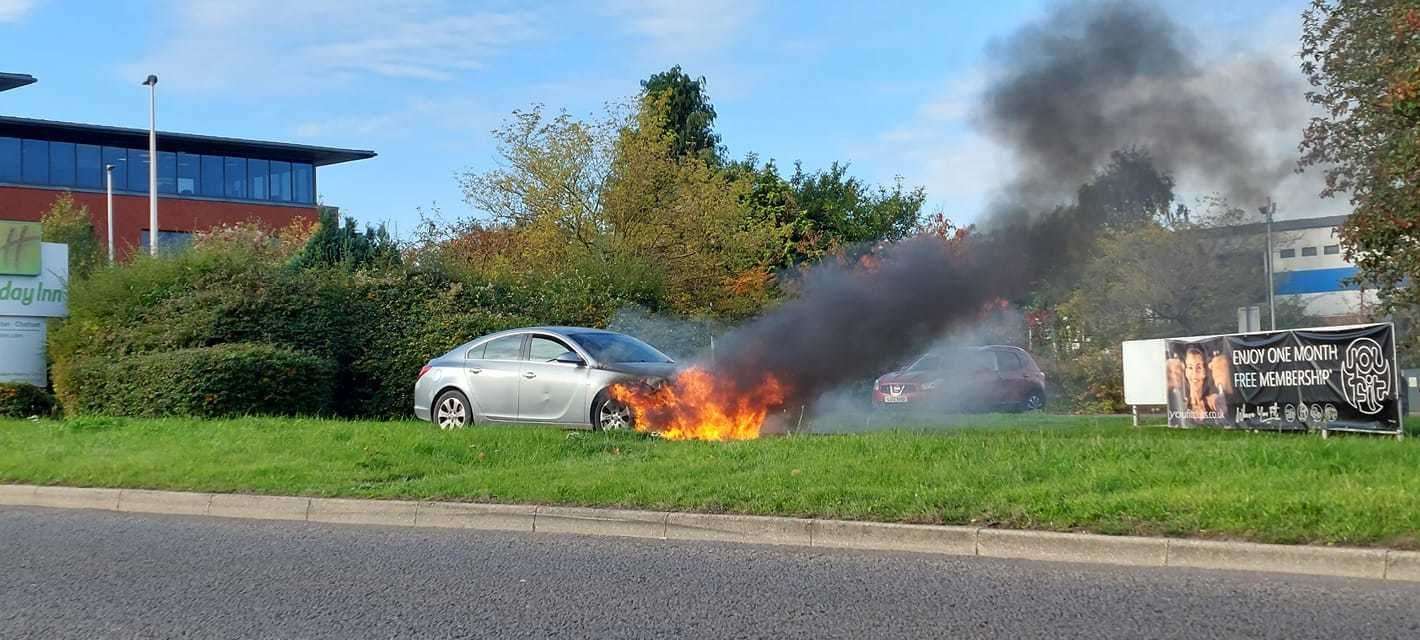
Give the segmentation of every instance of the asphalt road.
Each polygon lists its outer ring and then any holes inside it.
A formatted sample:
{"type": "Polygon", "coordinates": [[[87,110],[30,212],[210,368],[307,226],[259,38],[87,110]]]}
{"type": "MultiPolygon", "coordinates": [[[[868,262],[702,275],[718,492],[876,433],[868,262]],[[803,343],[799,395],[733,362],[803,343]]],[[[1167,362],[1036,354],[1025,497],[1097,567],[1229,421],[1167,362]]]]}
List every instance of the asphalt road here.
{"type": "Polygon", "coordinates": [[[1420,638],[1420,584],[1245,573],[1128,568],[874,552],[470,531],[362,527],[0,507],[0,638],[480,638],[923,638],[1420,638]]]}

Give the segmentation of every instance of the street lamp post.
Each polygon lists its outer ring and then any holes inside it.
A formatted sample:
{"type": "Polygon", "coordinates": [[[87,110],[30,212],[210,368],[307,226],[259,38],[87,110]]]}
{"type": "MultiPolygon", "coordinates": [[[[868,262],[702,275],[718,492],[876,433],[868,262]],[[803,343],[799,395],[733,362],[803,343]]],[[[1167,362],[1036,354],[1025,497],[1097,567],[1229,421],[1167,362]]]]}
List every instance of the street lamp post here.
{"type": "Polygon", "coordinates": [[[149,199],[150,209],[149,232],[150,255],[158,256],[158,240],[159,236],[157,178],[159,162],[157,148],[156,119],[156,87],[158,80],[157,75],[149,75],[142,85],[150,87],[149,165],[149,199]]]}
{"type": "Polygon", "coordinates": [[[108,259],[110,264],[114,264],[115,258],[114,227],[113,196],[113,176],[114,164],[105,164],[106,184],[107,214],[107,239],[108,259]]]}
{"type": "Polygon", "coordinates": [[[1268,287],[1267,294],[1269,306],[1269,316],[1270,330],[1275,332],[1276,328],[1275,288],[1274,281],[1272,224],[1277,205],[1269,199],[1268,203],[1259,209],[1265,218],[1266,230],[1266,249],[1267,253],[1266,264],[1267,285],[1268,287]]]}

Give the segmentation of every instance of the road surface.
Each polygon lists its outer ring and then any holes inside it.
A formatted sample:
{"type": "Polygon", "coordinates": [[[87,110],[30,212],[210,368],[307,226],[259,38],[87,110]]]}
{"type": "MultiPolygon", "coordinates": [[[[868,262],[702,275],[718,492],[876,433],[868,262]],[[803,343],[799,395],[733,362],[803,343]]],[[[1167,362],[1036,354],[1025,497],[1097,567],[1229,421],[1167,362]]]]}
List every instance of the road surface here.
{"type": "Polygon", "coordinates": [[[679,637],[758,638],[1415,638],[1420,637],[1420,584],[1281,575],[1114,567],[895,553],[494,532],[346,526],[0,507],[0,638],[666,638],[679,637]]]}

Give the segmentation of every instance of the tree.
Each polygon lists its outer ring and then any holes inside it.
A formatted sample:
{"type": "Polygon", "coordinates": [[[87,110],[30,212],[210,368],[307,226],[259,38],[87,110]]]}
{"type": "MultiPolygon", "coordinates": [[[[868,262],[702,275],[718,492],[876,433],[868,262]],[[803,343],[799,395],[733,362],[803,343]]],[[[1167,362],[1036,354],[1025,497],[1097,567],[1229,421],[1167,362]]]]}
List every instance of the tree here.
{"type": "Polygon", "coordinates": [[[321,207],[319,225],[296,258],[296,263],[303,267],[322,266],[338,266],[351,270],[363,268],[382,268],[400,265],[401,259],[398,245],[388,233],[384,225],[373,227],[367,226],[363,232],[358,229],[354,219],[346,219],[343,226],[338,212],[332,207],[321,207]]]}
{"type": "Polygon", "coordinates": [[[719,147],[720,137],[713,130],[716,113],[705,90],[706,82],[705,77],[693,78],[683,72],[680,66],[676,65],[667,71],[656,73],[641,82],[644,97],[662,97],[665,101],[666,115],[664,127],[672,136],[671,149],[676,156],[695,156],[708,161],[717,161],[722,154],[719,147]]]}
{"type": "Polygon", "coordinates": [[[1420,302],[1420,229],[1420,8],[1410,1],[1360,0],[1316,1],[1303,13],[1302,68],[1313,88],[1306,97],[1323,112],[1310,121],[1303,136],[1301,166],[1317,166],[1323,170],[1327,185],[1321,195],[1328,197],[1346,193],[1355,209],[1340,233],[1346,256],[1357,265],[1359,284],[1376,289],[1385,311],[1396,311],[1420,302]]]}
{"type": "Polygon", "coordinates": [[[87,207],[76,203],[70,193],[64,192],[57,197],[41,218],[43,241],[68,245],[69,261],[69,274],[71,278],[85,278],[106,261],[106,254],[102,251],[87,207]]]}
{"type": "Polygon", "coordinates": [[[901,239],[911,234],[917,226],[925,199],[924,188],[905,189],[900,179],[890,188],[868,186],[858,179],[847,175],[848,165],[835,162],[826,170],[806,174],[798,162],[789,182],[794,191],[794,198],[821,242],[833,246],[901,239]]]}

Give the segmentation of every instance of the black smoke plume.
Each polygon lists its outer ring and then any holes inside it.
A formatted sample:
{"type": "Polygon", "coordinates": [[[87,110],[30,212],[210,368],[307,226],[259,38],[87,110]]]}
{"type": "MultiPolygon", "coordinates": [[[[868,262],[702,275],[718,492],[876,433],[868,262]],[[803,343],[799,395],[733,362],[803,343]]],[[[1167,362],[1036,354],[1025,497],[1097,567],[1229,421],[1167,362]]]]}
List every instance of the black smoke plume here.
{"type": "MultiPolygon", "coordinates": [[[[878,253],[878,265],[821,265],[810,271],[800,295],[727,335],[711,368],[750,388],[769,372],[788,385],[796,401],[807,401],[838,386],[889,370],[950,330],[973,323],[993,300],[1018,298],[1065,255],[1092,242],[1100,228],[1074,219],[1077,208],[1053,205],[1085,183],[1119,148],[1143,149],[1169,172],[1189,170],[1225,186],[1229,196],[1258,202],[1291,166],[1290,161],[1269,161],[1250,131],[1261,123],[1272,126],[1282,114],[1266,104],[1241,113],[1225,100],[1247,90],[1225,86],[1224,79],[1191,55],[1196,48],[1188,34],[1153,5],[1114,1],[1061,4],[1039,23],[1027,25],[992,48],[998,71],[979,108],[982,127],[1016,156],[1020,173],[1002,178],[1002,207],[981,225],[982,231],[951,248],[939,237],[928,235],[903,241],[878,253]]],[[[1287,83],[1279,67],[1259,60],[1245,62],[1255,91],[1287,83]]]]}

